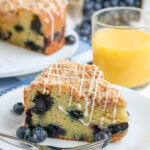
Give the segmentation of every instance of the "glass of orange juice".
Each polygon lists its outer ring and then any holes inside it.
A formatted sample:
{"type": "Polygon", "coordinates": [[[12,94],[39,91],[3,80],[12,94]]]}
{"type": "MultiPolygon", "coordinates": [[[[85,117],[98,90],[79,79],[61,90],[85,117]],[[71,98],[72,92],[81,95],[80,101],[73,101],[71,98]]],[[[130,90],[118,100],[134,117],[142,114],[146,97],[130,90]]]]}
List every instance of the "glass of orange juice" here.
{"type": "Polygon", "coordinates": [[[106,80],[107,80],[114,84],[121,85],[127,87],[136,87],[144,85],[150,81],[150,13],[146,12],[143,9],[124,7],[116,7],[112,8],[107,8],[99,11],[94,14],[92,18],[92,36],[93,54],[94,64],[98,65],[103,72],[106,80]]]}

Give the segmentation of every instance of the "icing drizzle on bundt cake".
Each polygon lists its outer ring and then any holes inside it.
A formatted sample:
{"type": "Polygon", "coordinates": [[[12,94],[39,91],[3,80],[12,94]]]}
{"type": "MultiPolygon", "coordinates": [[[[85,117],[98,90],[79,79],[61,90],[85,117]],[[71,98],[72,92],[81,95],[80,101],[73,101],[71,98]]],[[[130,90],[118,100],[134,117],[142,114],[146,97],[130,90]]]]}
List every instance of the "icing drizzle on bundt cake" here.
{"type": "MultiPolygon", "coordinates": [[[[61,92],[61,86],[63,85],[67,85],[71,87],[70,90],[70,98],[68,106],[71,106],[72,100],[74,95],[73,94],[75,90],[79,92],[78,93],[80,97],[84,97],[85,102],[85,106],[84,117],[89,117],[88,123],[83,120],[85,119],[79,118],[80,119],[78,120],[86,126],[89,126],[93,116],[93,112],[94,110],[95,104],[99,105],[103,105],[103,111],[105,112],[107,105],[111,105],[109,101],[114,101],[115,107],[114,105],[112,117],[113,115],[113,123],[115,124],[117,120],[116,119],[116,115],[118,104],[121,105],[126,105],[125,101],[122,103],[118,103],[122,100],[123,102],[124,100],[122,97],[120,92],[112,87],[111,84],[104,80],[103,72],[97,67],[94,65],[90,65],[72,62],[66,60],[55,64],[50,65],[49,68],[46,68],[41,75],[36,78],[32,83],[32,85],[40,83],[44,84],[43,85],[43,94],[47,93],[47,89],[46,89],[48,85],[58,85],[59,91],[60,94],[61,92]],[[91,110],[89,114],[88,110],[89,106],[91,103],[91,110]],[[105,89],[104,92],[101,92],[101,88],[105,89]]],[[[100,124],[101,128],[103,125],[103,121],[106,119],[103,115],[100,119],[100,124]]],[[[60,104],[58,107],[63,113],[68,114],[68,112],[64,110],[62,106],[60,104]]],[[[81,110],[81,106],[79,103],[78,106],[81,110]]]]}
{"type": "MultiPolygon", "coordinates": [[[[66,5],[67,4],[67,0],[0,0],[0,11],[4,13],[8,13],[8,12],[13,14],[14,13],[19,9],[21,9],[34,10],[34,8],[37,13],[39,11],[37,10],[36,9],[36,8],[41,10],[45,12],[49,17],[51,21],[51,40],[55,39],[54,38],[54,17],[52,12],[53,12],[58,16],[62,15],[61,16],[62,20],[64,16],[63,13],[64,15],[64,10],[62,6],[62,5],[66,5]]],[[[45,18],[45,21],[49,21],[49,20],[45,18]]]]}

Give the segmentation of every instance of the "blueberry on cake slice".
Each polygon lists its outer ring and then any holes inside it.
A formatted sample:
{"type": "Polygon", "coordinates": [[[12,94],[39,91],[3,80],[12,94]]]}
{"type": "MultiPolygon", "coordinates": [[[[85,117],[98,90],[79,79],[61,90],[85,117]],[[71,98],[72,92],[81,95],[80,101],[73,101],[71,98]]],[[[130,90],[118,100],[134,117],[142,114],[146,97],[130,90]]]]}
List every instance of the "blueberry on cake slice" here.
{"type": "Polygon", "coordinates": [[[32,129],[39,126],[47,130],[48,136],[61,139],[71,140],[86,141],[91,142],[99,140],[100,136],[109,136],[111,142],[115,142],[120,140],[127,134],[128,128],[128,121],[129,117],[127,111],[127,103],[120,92],[120,91],[112,87],[111,84],[105,81],[102,71],[98,67],[94,65],[82,64],[74,62],[68,60],[64,60],[54,64],[50,65],[47,69],[46,67],[43,72],[35,78],[31,85],[24,89],[24,99],[26,116],[25,125],[32,129]]]}
{"type": "Polygon", "coordinates": [[[64,35],[66,26],[66,5],[67,0],[0,0],[0,39],[16,45],[30,49],[34,51],[43,53],[48,55],[53,53],[61,48],[65,43],[65,39],[64,35]]]}

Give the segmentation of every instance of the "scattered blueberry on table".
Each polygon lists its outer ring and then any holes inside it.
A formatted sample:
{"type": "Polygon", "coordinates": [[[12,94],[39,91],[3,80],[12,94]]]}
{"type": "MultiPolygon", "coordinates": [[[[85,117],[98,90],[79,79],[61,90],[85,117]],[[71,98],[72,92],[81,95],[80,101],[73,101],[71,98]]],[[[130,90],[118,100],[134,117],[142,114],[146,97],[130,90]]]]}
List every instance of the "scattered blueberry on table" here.
{"type": "Polygon", "coordinates": [[[113,7],[122,6],[136,7],[140,8],[142,4],[141,5],[141,0],[85,0],[84,5],[83,11],[84,17],[83,22],[82,20],[81,24],[77,25],[75,29],[80,36],[84,38],[83,39],[87,40],[91,40],[91,17],[93,14],[95,12],[103,8],[113,7]]]}
{"type": "Polygon", "coordinates": [[[76,39],[74,35],[70,35],[66,36],[66,44],[69,45],[73,45],[76,41],[76,39]]]}
{"type": "Polygon", "coordinates": [[[24,105],[23,104],[19,102],[20,103],[18,103],[13,106],[13,110],[16,114],[21,115],[24,111],[24,105]]]}

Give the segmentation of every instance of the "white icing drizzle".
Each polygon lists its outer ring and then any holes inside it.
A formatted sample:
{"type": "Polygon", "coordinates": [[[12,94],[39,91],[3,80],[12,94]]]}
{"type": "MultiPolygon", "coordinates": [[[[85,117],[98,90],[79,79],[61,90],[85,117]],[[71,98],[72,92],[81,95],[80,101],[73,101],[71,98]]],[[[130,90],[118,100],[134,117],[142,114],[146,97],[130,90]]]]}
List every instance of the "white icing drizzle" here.
{"type": "MultiPolygon", "coordinates": [[[[42,10],[48,14],[51,20],[51,40],[55,39],[54,38],[54,18],[50,10],[46,8],[39,3],[34,0],[30,0],[32,4],[34,4],[40,8],[42,10]]],[[[44,2],[48,4],[54,11],[57,16],[61,14],[61,18],[63,18],[64,10],[62,6],[62,1],[59,0],[55,0],[55,1],[57,4],[60,10],[60,14],[58,13],[53,3],[48,0],[44,0],[44,2]]],[[[18,2],[19,2],[21,6],[20,7],[16,7],[16,8],[13,6],[12,1],[8,0],[4,0],[2,1],[7,1],[8,5],[9,4],[11,8],[16,10],[20,8],[30,9],[28,8],[30,7],[23,6],[23,2],[22,0],[18,0],[18,2]]],[[[63,1],[65,4],[66,2],[63,1]]]]}
{"type": "Polygon", "coordinates": [[[61,13],[61,18],[63,18],[63,15],[64,11],[61,3],[60,0],[55,0],[57,3],[60,9],[61,13]]]}
{"type": "Polygon", "coordinates": [[[49,2],[49,0],[44,0],[54,11],[57,16],[61,15],[57,12],[53,3],[49,2]]]}
{"type": "Polygon", "coordinates": [[[71,106],[73,93],[73,88],[75,87],[72,86],[70,99],[69,102],[69,108],[71,106]]]}
{"type": "Polygon", "coordinates": [[[105,103],[104,106],[103,111],[105,111],[108,101],[109,88],[107,87],[105,99],[105,103]]]}
{"type": "Polygon", "coordinates": [[[85,69],[86,64],[84,64],[83,67],[83,69],[81,81],[79,93],[79,96],[81,96],[82,88],[84,79],[85,69]]]}
{"type": "Polygon", "coordinates": [[[89,122],[87,123],[85,123],[83,119],[79,119],[80,122],[86,126],[89,126],[89,122]]]}
{"type": "Polygon", "coordinates": [[[96,80],[96,85],[93,99],[92,104],[92,109],[91,110],[89,122],[91,121],[93,114],[94,109],[95,101],[97,94],[97,92],[98,82],[101,77],[101,73],[100,71],[98,78],[96,80]]]}
{"type": "MultiPolygon", "coordinates": [[[[59,105],[58,107],[60,111],[61,111],[67,115],[68,115],[68,112],[65,111],[62,106],[59,105]]],[[[89,122],[87,123],[85,123],[83,119],[79,119],[80,122],[86,126],[89,126],[89,122]]]]}
{"type": "Polygon", "coordinates": [[[105,118],[103,116],[100,120],[100,127],[104,126],[103,125],[103,122],[105,118]]]}
{"type": "Polygon", "coordinates": [[[50,65],[50,66],[47,79],[45,80],[44,85],[43,93],[47,92],[46,91],[46,85],[48,81],[50,75],[53,67],[53,65],[50,65]]]}
{"type": "Polygon", "coordinates": [[[89,88],[87,97],[85,98],[86,102],[85,109],[84,116],[88,116],[88,107],[89,103],[88,99],[90,95],[90,93],[91,93],[93,88],[93,84],[95,80],[95,76],[97,72],[98,68],[97,66],[94,72],[92,80],[89,88]]]}
{"type": "Polygon", "coordinates": [[[6,0],[9,5],[10,5],[13,10],[14,8],[14,7],[11,1],[10,0],[6,0]]]}
{"type": "Polygon", "coordinates": [[[77,74],[77,71],[76,73],[78,63],[76,62],[74,70],[74,73],[77,74]]]}
{"type": "Polygon", "coordinates": [[[61,93],[61,85],[60,81],[59,77],[60,79],[59,75],[58,64],[56,63],[57,76],[59,87],[59,93],[61,93]]]}
{"type": "Polygon", "coordinates": [[[63,108],[63,107],[59,105],[58,107],[59,109],[60,110],[66,114],[68,114],[63,108]]]}
{"type": "MultiPolygon", "coordinates": [[[[61,16],[61,18],[63,18],[64,10],[62,6],[62,2],[61,4],[62,1],[58,0],[55,0],[55,1],[57,4],[60,10],[61,16]]],[[[57,16],[60,15],[56,10],[56,9],[53,3],[48,0],[44,0],[44,2],[48,4],[54,11],[57,16]]],[[[45,9],[47,8],[45,8],[38,3],[37,4],[36,0],[30,0],[32,3],[38,5],[36,4],[40,5],[40,9],[45,10],[43,11],[48,12],[50,11],[45,9]]],[[[12,9],[15,9],[15,8],[12,3],[12,1],[8,0],[0,0],[3,1],[7,1],[8,5],[9,4],[12,9]]],[[[19,6],[21,7],[17,7],[16,9],[20,8],[30,9],[28,7],[24,6],[19,6]]],[[[23,4],[23,0],[18,0],[18,2],[22,5],[23,4]]],[[[67,6],[67,0],[63,0],[63,4],[64,2],[67,6]]],[[[52,18],[51,19],[52,21],[52,18]]]]}
{"type": "Polygon", "coordinates": [[[55,39],[54,38],[54,18],[51,12],[47,9],[42,6],[38,3],[35,3],[36,5],[37,6],[42,10],[46,12],[49,16],[51,20],[51,40],[55,39]]]}
{"type": "MultiPolygon", "coordinates": [[[[88,116],[88,107],[90,103],[90,101],[88,99],[90,95],[91,91],[92,92],[94,84],[95,78],[98,68],[97,66],[95,69],[94,75],[93,73],[93,78],[90,85],[90,88],[89,88],[87,97],[85,99],[86,102],[84,116],[88,117],[86,116],[88,116]]],[[[100,74],[101,76],[101,71],[100,74]]]]}
{"type": "Polygon", "coordinates": [[[77,105],[80,110],[82,109],[80,108],[82,108],[80,104],[78,103],[77,105]]]}
{"type": "Polygon", "coordinates": [[[88,91],[89,91],[87,96],[87,100],[88,99],[93,88],[93,84],[95,80],[95,78],[97,71],[99,68],[100,67],[96,67],[94,72],[92,80],[88,91]]]}
{"type": "MultiPolygon", "coordinates": [[[[80,122],[86,126],[90,126],[89,125],[92,119],[94,110],[95,102],[97,95],[99,99],[101,92],[98,91],[98,85],[100,85],[106,87],[107,87],[106,91],[104,94],[105,97],[106,95],[103,111],[105,111],[107,106],[108,101],[108,97],[111,86],[111,84],[107,84],[100,81],[100,77],[101,78],[103,74],[101,70],[99,73],[97,79],[95,79],[97,75],[98,67],[95,67],[95,71],[91,70],[92,73],[93,71],[93,77],[90,79],[91,78],[86,79],[85,76],[85,70],[86,64],[84,64],[81,72],[80,71],[81,77],[81,78],[77,76],[77,77],[70,76],[68,77],[60,74],[61,66],[59,68],[57,63],[56,62],[56,67],[51,66],[50,66],[49,72],[44,73],[41,75],[47,75],[48,73],[48,77],[45,81],[45,86],[43,87],[46,87],[46,84],[59,84],[59,92],[61,92],[61,78],[72,79],[79,79],[80,81],[80,86],[78,87],[80,95],[81,97],[82,91],[83,89],[85,93],[86,92],[87,92],[87,96],[85,98],[86,102],[85,107],[86,110],[87,108],[87,117],[88,115],[88,107],[90,103],[91,102],[92,102],[90,115],[89,118],[88,122],[86,122],[82,119],[79,119],[80,122]],[[85,80],[91,80],[91,82],[89,88],[90,89],[84,89],[84,85],[83,84],[85,80]],[[52,83],[47,83],[49,78],[49,76],[55,76],[57,80],[58,81],[56,81],[52,83]],[[94,94],[92,101],[91,101],[88,99],[91,93],[95,93],[94,94]],[[55,74],[53,73],[52,75],[51,71],[52,69],[51,67],[53,67],[55,74]],[[95,89],[93,92],[93,88],[95,87],[95,89]],[[82,75],[81,73],[82,71],[82,75]]],[[[118,99],[120,95],[120,92],[117,96],[116,102],[113,114],[114,120],[113,122],[115,123],[117,121],[115,120],[117,109],[118,99]]],[[[70,107],[72,103],[73,89],[76,87],[72,86],[71,91],[69,102],[69,107],[70,107]]],[[[68,71],[72,71],[74,73],[76,72],[77,66],[77,62],[74,67],[75,68],[71,70],[66,67],[67,72],[68,71]]],[[[66,114],[68,114],[69,113],[65,111],[62,106],[58,106],[59,110],[60,110],[66,114]]],[[[101,117],[100,120],[100,124],[102,127],[105,117],[101,117]]],[[[70,62],[66,63],[59,63],[59,65],[70,64],[70,62]]],[[[77,106],[81,111],[81,106],[78,102],[77,106]]],[[[65,84],[69,86],[70,86],[69,82],[68,84],[65,84]]],[[[63,69],[65,69],[64,66],[63,69]]],[[[84,115],[86,116],[85,113],[84,115]]]]}
{"type": "Polygon", "coordinates": [[[115,116],[116,118],[117,107],[118,101],[120,94],[120,92],[119,92],[116,99],[116,103],[114,109],[113,116],[114,118],[113,123],[116,123],[115,116]]]}

